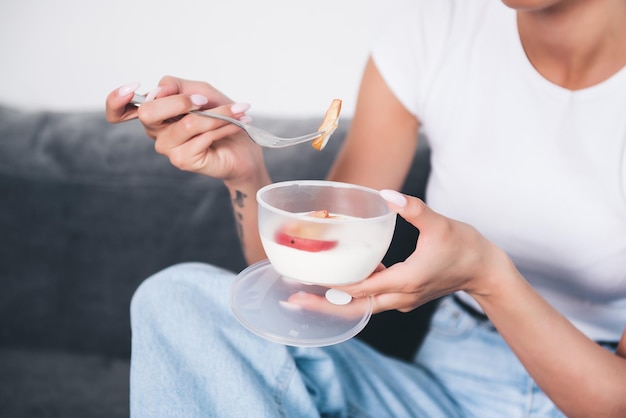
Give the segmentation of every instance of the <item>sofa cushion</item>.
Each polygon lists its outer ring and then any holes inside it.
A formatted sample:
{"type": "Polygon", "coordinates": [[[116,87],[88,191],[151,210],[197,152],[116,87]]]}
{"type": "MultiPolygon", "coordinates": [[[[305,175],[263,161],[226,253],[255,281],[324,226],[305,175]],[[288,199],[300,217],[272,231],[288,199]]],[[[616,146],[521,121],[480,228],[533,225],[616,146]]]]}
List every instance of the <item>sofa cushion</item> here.
{"type": "Polygon", "coordinates": [[[184,260],[219,262],[234,270],[243,264],[243,259],[235,244],[230,245],[223,224],[231,221],[225,189],[214,180],[180,172],[154,153],[152,144],[136,123],[110,126],[101,113],[73,114],[31,113],[2,109],[0,120],[0,193],[3,197],[0,224],[3,238],[0,242],[0,277],[3,290],[0,294],[0,313],[5,319],[0,335],[0,343],[4,345],[50,348],[68,348],[78,351],[127,356],[129,349],[128,307],[132,293],[145,277],[172,263],[184,260]],[[212,211],[224,212],[219,218],[204,215],[212,211]],[[211,245],[218,240],[223,245],[211,245]]]}

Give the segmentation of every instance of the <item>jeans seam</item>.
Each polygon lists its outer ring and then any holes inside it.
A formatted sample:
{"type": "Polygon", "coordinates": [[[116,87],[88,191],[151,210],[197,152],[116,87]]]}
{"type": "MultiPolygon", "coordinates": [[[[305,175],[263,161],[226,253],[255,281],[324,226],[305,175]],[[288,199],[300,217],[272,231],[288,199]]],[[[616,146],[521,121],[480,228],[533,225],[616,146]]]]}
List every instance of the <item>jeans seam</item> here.
{"type": "Polygon", "coordinates": [[[295,369],[295,364],[291,358],[288,358],[280,369],[276,377],[276,388],[274,394],[274,401],[276,405],[281,418],[289,418],[286,414],[284,407],[283,401],[290,381],[293,376],[295,369]]]}

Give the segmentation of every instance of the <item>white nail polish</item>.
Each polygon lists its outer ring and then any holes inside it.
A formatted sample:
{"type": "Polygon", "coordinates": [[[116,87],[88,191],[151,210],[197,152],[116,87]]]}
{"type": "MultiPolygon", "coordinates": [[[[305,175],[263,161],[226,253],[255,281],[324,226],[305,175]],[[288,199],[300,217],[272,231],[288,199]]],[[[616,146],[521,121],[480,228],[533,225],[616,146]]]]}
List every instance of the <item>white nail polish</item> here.
{"type": "Polygon", "coordinates": [[[153,89],[146,95],[145,102],[153,101],[161,90],[161,88],[159,87],[157,87],[153,89]]]}
{"type": "Polygon", "coordinates": [[[240,116],[239,121],[245,124],[251,124],[252,120],[253,119],[249,116],[245,115],[241,117],[240,116]]]}
{"type": "Polygon", "coordinates": [[[118,89],[118,95],[121,96],[126,96],[135,91],[141,85],[137,82],[133,83],[131,83],[123,86],[118,89]]]}
{"type": "Polygon", "coordinates": [[[404,195],[398,192],[393,190],[386,189],[379,192],[381,196],[387,201],[397,206],[402,207],[406,205],[407,201],[404,195]]]}
{"type": "Polygon", "coordinates": [[[240,113],[244,113],[250,109],[251,105],[247,103],[236,103],[231,106],[231,112],[234,114],[240,113]]]}
{"type": "Polygon", "coordinates": [[[326,291],[325,296],[327,300],[331,303],[335,305],[345,305],[351,302],[352,298],[350,294],[346,293],[346,292],[331,288],[326,291]]]}
{"type": "Polygon", "coordinates": [[[197,94],[193,94],[189,96],[193,104],[197,106],[201,106],[206,104],[208,103],[208,99],[205,96],[197,94]]]}

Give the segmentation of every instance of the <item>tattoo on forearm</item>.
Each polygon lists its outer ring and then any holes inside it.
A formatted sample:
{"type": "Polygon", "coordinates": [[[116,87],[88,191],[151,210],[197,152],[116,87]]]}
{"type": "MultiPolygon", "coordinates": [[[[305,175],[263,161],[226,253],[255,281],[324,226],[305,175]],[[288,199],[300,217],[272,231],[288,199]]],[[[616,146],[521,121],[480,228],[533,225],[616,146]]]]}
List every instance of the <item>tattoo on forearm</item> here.
{"type": "Polygon", "coordinates": [[[233,205],[236,207],[243,208],[244,206],[244,200],[247,196],[246,194],[238,190],[235,191],[235,196],[233,200],[233,205]]]}

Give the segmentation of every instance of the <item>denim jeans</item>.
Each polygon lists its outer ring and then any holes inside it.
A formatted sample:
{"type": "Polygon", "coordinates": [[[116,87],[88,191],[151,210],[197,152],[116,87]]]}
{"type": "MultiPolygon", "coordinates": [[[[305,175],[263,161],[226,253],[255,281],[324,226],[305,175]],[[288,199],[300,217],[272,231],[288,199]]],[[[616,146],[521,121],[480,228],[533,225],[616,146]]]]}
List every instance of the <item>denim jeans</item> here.
{"type": "Polygon", "coordinates": [[[471,417],[563,417],[533,381],[489,322],[477,320],[458,307],[452,299],[443,299],[433,318],[431,329],[413,363],[405,362],[382,355],[356,339],[332,346],[317,348],[288,347],[261,339],[242,327],[231,314],[229,296],[233,273],[200,263],[188,263],[171,267],[146,280],[136,291],[131,304],[132,340],[131,380],[131,417],[295,417],[426,417],[430,418],[471,417]]]}

